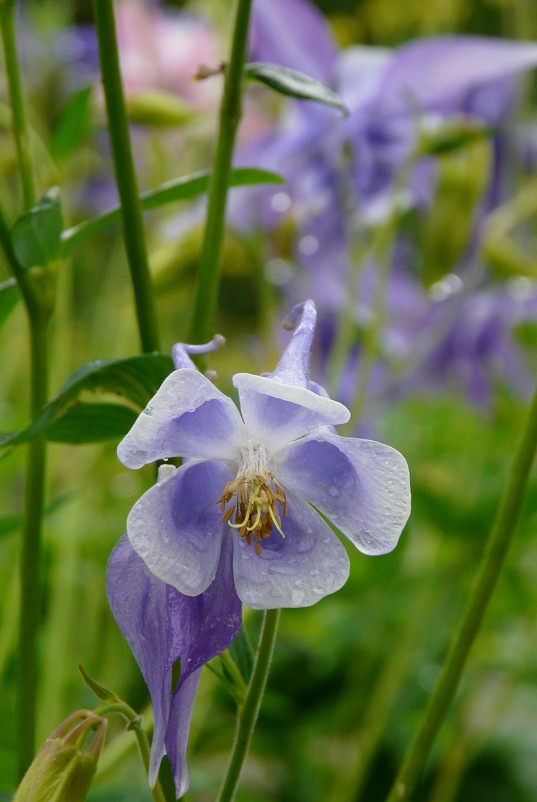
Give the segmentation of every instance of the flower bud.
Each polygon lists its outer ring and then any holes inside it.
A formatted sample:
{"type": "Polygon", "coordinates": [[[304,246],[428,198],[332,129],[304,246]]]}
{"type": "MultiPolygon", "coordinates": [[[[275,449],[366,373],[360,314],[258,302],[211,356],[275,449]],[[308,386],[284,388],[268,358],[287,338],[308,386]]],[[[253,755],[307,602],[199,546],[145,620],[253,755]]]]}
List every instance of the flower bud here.
{"type": "Polygon", "coordinates": [[[88,794],[97,766],[98,759],[103,746],[108,723],[106,719],[100,717],[88,710],[80,710],[70,715],[51,735],[43,744],[25,775],[14,797],[12,802],[83,802],[88,794]],[[95,730],[95,735],[86,750],[83,745],[89,730],[95,730]],[[80,718],[81,722],[73,726],[80,718]]]}

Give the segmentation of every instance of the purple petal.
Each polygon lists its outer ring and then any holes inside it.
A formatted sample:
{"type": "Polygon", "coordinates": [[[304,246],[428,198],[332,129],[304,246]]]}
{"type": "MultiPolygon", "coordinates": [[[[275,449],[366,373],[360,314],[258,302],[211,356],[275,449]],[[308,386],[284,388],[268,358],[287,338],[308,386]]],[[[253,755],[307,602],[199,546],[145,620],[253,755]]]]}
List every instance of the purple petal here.
{"type": "Polygon", "coordinates": [[[480,86],[512,76],[537,65],[537,45],[529,42],[513,42],[492,38],[472,36],[448,36],[431,39],[424,39],[412,42],[398,49],[386,71],[379,88],[380,108],[385,112],[408,111],[414,103],[421,107],[444,109],[462,103],[471,92],[480,86]]]}
{"type": "Polygon", "coordinates": [[[195,598],[184,596],[155,577],[133,550],[125,535],[112,551],[107,570],[107,592],[113,614],[139,665],[150,692],[155,716],[155,726],[151,752],[149,781],[154,786],[161,760],[166,751],[172,764],[178,797],[188,788],[188,772],[185,755],[193,703],[201,666],[225,649],[237,635],[241,622],[241,605],[233,587],[230,542],[223,550],[215,580],[206,592],[195,598]],[[181,676],[172,696],[171,682],[172,666],[181,658],[181,676]]]}
{"type": "Polygon", "coordinates": [[[186,764],[186,748],[193,701],[197,687],[196,675],[204,664],[225,650],[236,637],[241,626],[242,606],[234,587],[232,561],[232,540],[230,536],[224,543],[215,580],[202,595],[189,600],[193,614],[190,622],[193,634],[187,647],[181,654],[181,676],[173,696],[166,739],[166,749],[172,766],[178,796],[187,791],[188,784],[188,770],[186,764]]]}
{"type": "Polygon", "coordinates": [[[292,338],[283,353],[275,370],[272,374],[272,378],[282,382],[300,387],[308,387],[310,354],[317,316],[314,301],[308,300],[302,304],[298,304],[293,308],[283,324],[284,328],[293,332],[292,338]]]}
{"type": "Polygon", "coordinates": [[[299,70],[320,81],[327,81],[335,59],[336,52],[327,21],[320,11],[312,4],[306,0],[255,0],[252,12],[252,23],[250,57],[255,60],[272,62],[288,68],[299,70]]]}
{"type": "Polygon", "coordinates": [[[410,491],[408,467],[405,458],[395,449],[374,441],[346,438],[323,433],[322,437],[311,437],[290,447],[281,455],[277,471],[278,480],[308,500],[325,515],[361,551],[367,554],[380,554],[392,551],[410,514],[410,491]]]}
{"type": "Polygon", "coordinates": [[[196,596],[206,590],[215,577],[220,555],[222,536],[224,529],[220,507],[217,503],[227,482],[234,477],[228,467],[221,462],[204,462],[192,461],[177,469],[162,481],[152,487],[136,502],[127,519],[127,532],[132,546],[151,571],[162,580],[188,596],[196,596]]]}
{"type": "Polygon", "coordinates": [[[284,447],[290,442],[321,426],[331,426],[343,423],[349,420],[350,414],[347,408],[338,402],[323,397],[308,389],[291,385],[283,384],[271,378],[249,374],[236,374],[232,379],[239,392],[241,411],[249,433],[253,439],[266,443],[271,453],[284,447]]]}
{"type": "Polygon", "coordinates": [[[244,427],[237,409],[231,400],[217,389],[208,379],[196,370],[186,368],[175,371],[167,377],[147,407],[140,415],[129,432],[118,446],[118,457],[127,467],[136,468],[153,461],[175,456],[213,459],[232,458],[232,454],[239,451],[239,444],[244,438],[244,427]]]}
{"type": "Polygon", "coordinates": [[[312,605],[325,596],[338,590],[347,580],[349,573],[349,562],[345,549],[322,518],[305,502],[293,493],[286,490],[288,505],[288,515],[284,517],[280,510],[284,539],[275,527],[269,538],[262,542],[262,554],[258,556],[252,545],[248,546],[243,538],[237,536],[234,540],[233,568],[236,590],[243,603],[254,609],[267,609],[285,607],[304,607],[312,605]]]}

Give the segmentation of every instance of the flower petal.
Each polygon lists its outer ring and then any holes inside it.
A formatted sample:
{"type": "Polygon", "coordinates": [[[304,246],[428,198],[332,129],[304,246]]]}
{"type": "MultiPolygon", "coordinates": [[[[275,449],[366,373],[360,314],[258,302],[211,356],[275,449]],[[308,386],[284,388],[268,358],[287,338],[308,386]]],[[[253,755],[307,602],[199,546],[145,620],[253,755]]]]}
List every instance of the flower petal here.
{"type": "Polygon", "coordinates": [[[227,482],[234,476],[222,462],[191,461],[175,470],[165,479],[152,487],[136,502],[127,519],[127,532],[133,547],[152,572],[162,580],[188,596],[195,596],[205,591],[214,579],[219,560],[223,532],[222,513],[217,502],[227,482]]]}
{"type": "Polygon", "coordinates": [[[344,423],[350,419],[350,413],[346,407],[340,403],[321,396],[306,388],[281,383],[271,378],[242,373],[233,376],[233,383],[238,388],[242,414],[250,436],[267,444],[271,451],[281,449],[290,442],[321,426],[330,426],[344,423]]]}
{"type": "Polygon", "coordinates": [[[379,105],[384,113],[409,110],[409,100],[423,108],[435,108],[447,110],[461,104],[472,91],[489,83],[503,79],[537,66],[537,45],[532,42],[519,42],[476,36],[444,36],[410,42],[396,50],[392,60],[385,72],[378,91],[379,105]]]}
{"type": "Polygon", "coordinates": [[[290,487],[313,504],[361,551],[367,554],[380,554],[392,551],[410,514],[410,489],[408,467],[405,459],[398,451],[386,445],[373,441],[342,437],[323,432],[321,436],[313,436],[291,446],[276,457],[278,481],[290,487]]]}
{"type": "Polygon", "coordinates": [[[194,598],[189,598],[191,617],[188,622],[192,636],[181,655],[181,675],[176,689],[173,695],[166,738],[166,749],[172,767],[178,798],[188,789],[188,768],[186,762],[186,748],[193,703],[197,687],[200,670],[204,664],[225,650],[236,637],[240,629],[242,616],[242,606],[234,587],[232,564],[232,540],[228,537],[222,547],[221,558],[215,579],[203,594],[194,598]]]}
{"type": "Polygon", "coordinates": [[[177,795],[181,796],[188,787],[188,770],[185,757],[191,714],[201,666],[225,649],[235,637],[241,625],[241,605],[233,586],[230,543],[223,549],[215,580],[206,592],[197,597],[184,596],[152,574],[124,536],[112,552],[107,569],[107,592],[113,614],[139,665],[150,692],[154,711],[155,725],[150,759],[149,782],[154,786],[163,755],[167,752],[174,770],[177,795]],[[181,658],[181,676],[172,695],[171,678],[173,664],[181,658]]]}
{"type": "Polygon", "coordinates": [[[254,60],[273,62],[289,68],[300,70],[320,81],[327,81],[336,56],[336,52],[327,20],[317,8],[306,0],[255,0],[252,11],[252,29],[250,55],[254,60]]]}
{"type": "Polygon", "coordinates": [[[156,460],[175,456],[216,459],[223,458],[230,459],[239,449],[239,444],[244,441],[244,427],[237,409],[231,400],[217,389],[208,379],[196,370],[186,368],[175,371],[167,377],[149,404],[139,416],[130,431],[118,446],[118,457],[127,467],[136,468],[156,460]]]}
{"type": "Polygon", "coordinates": [[[313,604],[325,596],[338,590],[347,580],[349,573],[349,561],[345,549],[331,530],[313,508],[293,493],[287,491],[288,515],[282,518],[282,528],[285,538],[275,529],[267,540],[262,541],[262,555],[256,554],[253,545],[248,546],[243,538],[236,536],[234,540],[233,568],[236,590],[243,603],[254,609],[267,609],[285,607],[305,607],[313,604]]]}

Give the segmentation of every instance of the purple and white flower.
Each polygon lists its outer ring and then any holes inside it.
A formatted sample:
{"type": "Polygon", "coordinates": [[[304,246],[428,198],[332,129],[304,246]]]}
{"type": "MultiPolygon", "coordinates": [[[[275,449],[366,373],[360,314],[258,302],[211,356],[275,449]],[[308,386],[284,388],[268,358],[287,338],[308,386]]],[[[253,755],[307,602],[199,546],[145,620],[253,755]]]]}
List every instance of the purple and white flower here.
{"type": "Polygon", "coordinates": [[[346,550],[319,512],[329,520],[361,551],[367,554],[384,554],[394,548],[411,509],[407,462],[398,451],[381,443],[338,436],[334,427],[349,420],[348,408],[328,397],[322,387],[309,380],[309,357],[317,314],[312,300],[293,309],[288,324],[295,331],[273,374],[258,376],[239,372],[232,380],[239,393],[241,410],[188,360],[193,347],[177,346],[173,349],[176,367],[118,447],[118,456],[127,467],[138,468],[153,461],[180,456],[184,463],[143,495],[128,516],[127,531],[131,545],[154,575],[184,595],[195,597],[206,592],[215,579],[223,552],[231,542],[234,586],[243,604],[256,609],[308,606],[343,586],[350,570],[346,550]]]}

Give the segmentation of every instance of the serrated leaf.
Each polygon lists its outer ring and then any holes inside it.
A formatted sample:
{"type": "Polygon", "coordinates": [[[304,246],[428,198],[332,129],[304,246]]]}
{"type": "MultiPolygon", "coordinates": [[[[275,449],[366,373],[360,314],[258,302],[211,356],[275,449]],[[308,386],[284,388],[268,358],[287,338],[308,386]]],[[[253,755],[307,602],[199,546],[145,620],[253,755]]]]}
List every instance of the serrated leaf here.
{"type": "MultiPolygon", "coordinates": [[[[140,200],[144,211],[155,209],[179,201],[192,199],[206,193],[209,187],[211,171],[201,171],[194,174],[169,181],[163,184],[159,188],[140,194],[140,200]]],[[[92,235],[121,221],[121,207],[117,206],[97,216],[83,222],[63,232],[62,239],[64,254],[68,253],[87,237],[92,235]]],[[[282,184],[285,180],[275,172],[254,168],[243,167],[232,170],[229,183],[230,187],[237,187],[264,184],[282,184]]]]}
{"type": "Polygon", "coordinates": [[[113,393],[129,401],[141,411],[160,386],[165,378],[174,369],[172,357],[164,354],[143,354],[129,358],[92,363],[83,367],[67,380],[53,400],[43,408],[38,416],[29,426],[22,430],[0,434],[0,447],[13,446],[25,442],[46,431],[48,437],[51,429],[61,438],[60,442],[94,442],[82,433],[78,436],[83,439],[74,440],[73,423],[78,419],[79,423],[85,415],[87,420],[84,425],[88,424],[89,417],[93,415],[94,435],[99,434],[95,407],[106,408],[106,421],[103,416],[103,427],[98,440],[103,439],[102,434],[108,426],[108,433],[114,427],[117,434],[125,433],[119,430],[119,423],[126,425],[130,417],[125,411],[125,405],[117,404],[80,404],[77,412],[75,405],[83,392],[113,393]],[[111,406],[122,407],[122,412],[109,410],[111,406]]]}
{"type": "Polygon", "coordinates": [[[308,76],[298,71],[273,64],[258,62],[245,64],[244,71],[246,78],[265,85],[281,94],[299,99],[317,102],[337,109],[347,115],[349,110],[341,98],[335,93],[323,84],[308,76]]]}
{"type": "Polygon", "coordinates": [[[19,289],[15,279],[11,278],[1,284],[0,285],[0,326],[4,323],[17,304],[21,297],[19,289]]]}
{"type": "Polygon", "coordinates": [[[254,663],[254,652],[247,632],[243,623],[236,638],[228,647],[228,651],[236,664],[246,684],[249,683],[254,663]]]}
{"type": "Polygon", "coordinates": [[[53,158],[60,159],[69,156],[77,147],[82,138],[89,133],[91,126],[91,107],[90,102],[93,89],[92,84],[79,89],[70,96],[62,109],[56,126],[50,137],[49,146],[53,158]]]}
{"type": "Polygon", "coordinates": [[[58,257],[61,249],[61,236],[63,228],[63,223],[61,205],[61,194],[58,187],[53,187],[45,195],[31,210],[20,217],[13,226],[11,233],[11,239],[16,256],[22,266],[26,268],[44,265],[58,257]]]}

